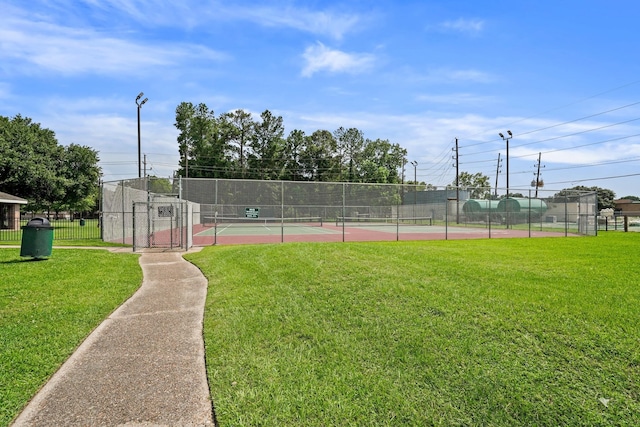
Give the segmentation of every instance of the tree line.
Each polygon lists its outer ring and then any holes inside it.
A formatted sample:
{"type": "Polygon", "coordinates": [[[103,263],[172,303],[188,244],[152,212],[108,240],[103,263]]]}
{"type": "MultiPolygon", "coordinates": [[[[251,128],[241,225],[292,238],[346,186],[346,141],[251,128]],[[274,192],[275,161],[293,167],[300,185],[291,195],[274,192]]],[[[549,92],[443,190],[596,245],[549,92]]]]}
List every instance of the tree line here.
{"type": "Polygon", "coordinates": [[[98,196],[98,184],[100,173],[98,153],[90,147],[73,144],[63,146],[59,144],[53,131],[42,127],[28,118],[17,115],[12,118],[0,116],[0,191],[8,193],[28,200],[27,210],[36,211],[64,211],[81,212],[94,210],[98,196]]]}
{"type": "Polygon", "coordinates": [[[397,144],[381,139],[372,140],[364,137],[363,132],[355,128],[340,128],[334,131],[318,130],[309,135],[297,128],[286,135],[282,117],[273,115],[268,109],[262,112],[258,120],[254,120],[251,114],[241,109],[217,115],[203,103],[196,105],[183,101],[176,109],[175,127],[179,130],[178,141],[180,161],[178,177],[305,181],[390,183],[402,183],[402,169],[406,161],[407,150],[397,144]]]}

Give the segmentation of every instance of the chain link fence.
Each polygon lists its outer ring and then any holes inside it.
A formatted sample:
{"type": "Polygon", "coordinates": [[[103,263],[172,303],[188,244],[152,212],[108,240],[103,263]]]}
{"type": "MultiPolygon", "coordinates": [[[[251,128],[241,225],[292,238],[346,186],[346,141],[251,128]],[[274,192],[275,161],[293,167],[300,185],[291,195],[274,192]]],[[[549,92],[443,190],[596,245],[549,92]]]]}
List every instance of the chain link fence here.
{"type": "Polygon", "coordinates": [[[242,237],[234,242],[330,241],[443,239],[460,238],[497,237],[508,232],[513,236],[534,237],[543,233],[597,235],[597,194],[593,192],[536,190],[510,190],[511,194],[518,193],[518,197],[491,197],[491,189],[463,188],[441,188],[424,190],[424,186],[384,184],[340,183],[181,178],[173,180],[139,179],[103,183],[101,229],[103,240],[133,245],[137,248],[150,247],[183,247],[221,243],[220,235],[235,226],[247,226],[242,237]],[[320,224],[322,229],[301,232],[301,225],[309,228],[320,224]],[[262,238],[252,240],[250,226],[262,238]],[[277,231],[267,237],[263,236],[266,228],[277,231]],[[356,227],[373,230],[369,233],[355,231],[356,227]]]}
{"type": "Polygon", "coordinates": [[[107,241],[133,245],[134,251],[138,248],[178,248],[187,249],[192,246],[192,232],[194,204],[181,199],[179,194],[172,194],[173,184],[168,180],[162,188],[168,192],[158,193],[151,191],[158,188],[153,185],[153,179],[143,178],[139,179],[110,182],[105,182],[102,189],[101,214],[101,228],[102,240],[107,241]]]}
{"type": "Polygon", "coordinates": [[[132,226],[133,231],[132,236],[133,248],[134,252],[138,248],[172,248],[189,249],[192,245],[192,228],[189,220],[192,218],[193,204],[163,197],[147,202],[134,202],[132,210],[133,221],[132,226]]]}

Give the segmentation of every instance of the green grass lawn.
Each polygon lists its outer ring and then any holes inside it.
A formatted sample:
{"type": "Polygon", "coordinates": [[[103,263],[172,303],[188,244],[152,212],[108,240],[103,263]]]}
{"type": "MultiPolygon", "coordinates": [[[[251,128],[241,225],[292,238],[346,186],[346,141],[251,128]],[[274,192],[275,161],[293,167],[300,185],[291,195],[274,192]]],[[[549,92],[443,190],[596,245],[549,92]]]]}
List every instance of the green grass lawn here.
{"type": "Polygon", "coordinates": [[[48,260],[36,261],[20,258],[18,249],[0,248],[0,425],[7,425],[35,393],[68,357],[87,335],[140,286],[142,277],[137,254],[112,254],[102,250],[79,250],[73,249],[55,250],[48,260]]]}
{"type": "Polygon", "coordinates": [[[640,234],[602,234],[598,237],[366,243],[319,243],[210,247],[186,257],[202,269],[210,281],[205,317],[205,338],[208,376],[217,416],[222,426],[360,426],[435,425],[548,426],[640,425],[640,275],[637,264],[640,253],[640,234]]]}
{"type": "MultiPolygon", "coordinates": [[[[123,244],[110,242],[105,242],[99,239],[84,239],[62,240],[57,240],[54,238],[53,242],[53,246],[71,246],[94,247],[119,247],[132,246],[123,244]]],[[[20,246],[22,241],[0,241],[0,248],[3,246],[20,246]]]]}

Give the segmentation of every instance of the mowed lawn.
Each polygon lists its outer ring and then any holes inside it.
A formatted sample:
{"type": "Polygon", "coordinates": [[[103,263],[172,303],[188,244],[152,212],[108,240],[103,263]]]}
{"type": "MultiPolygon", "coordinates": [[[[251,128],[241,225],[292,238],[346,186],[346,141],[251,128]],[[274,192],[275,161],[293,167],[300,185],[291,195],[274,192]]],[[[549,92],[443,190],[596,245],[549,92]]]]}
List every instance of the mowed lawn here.
{"type": "Polygon", "coordinates": [[[210,280],[204,330],[208,375],[217,418],[221,426],[361,426],[436,425],[547,426],[640,425],[640,233],[602,233],[597,237],[408,242],[292,244],[211,247],[185,257],[199,266],[210,280]]]}
{"type": "Polygon", "coordinates": [[[114,254],[99,250],[54,249],[50,259],[37,261],[19,257],[19,249],[0,248],[0,426],[7,425],[28,401],[78,346],[85,337],[140,286],[142,277],[137,254],[114,254]]]}

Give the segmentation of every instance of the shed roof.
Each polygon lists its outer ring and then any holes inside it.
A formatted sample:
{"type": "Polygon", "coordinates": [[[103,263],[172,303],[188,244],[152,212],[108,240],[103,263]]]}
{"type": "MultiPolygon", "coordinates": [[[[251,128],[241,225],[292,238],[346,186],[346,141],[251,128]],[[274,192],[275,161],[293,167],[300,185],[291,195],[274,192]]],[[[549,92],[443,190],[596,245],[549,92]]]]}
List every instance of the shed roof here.
{"type": "Polygon", "coordinates": [[[7,193],[1,192],[0,193],[0,203],[11,204],[26,204],[29,202],[26,200],[21,198],[7,193]]]}

